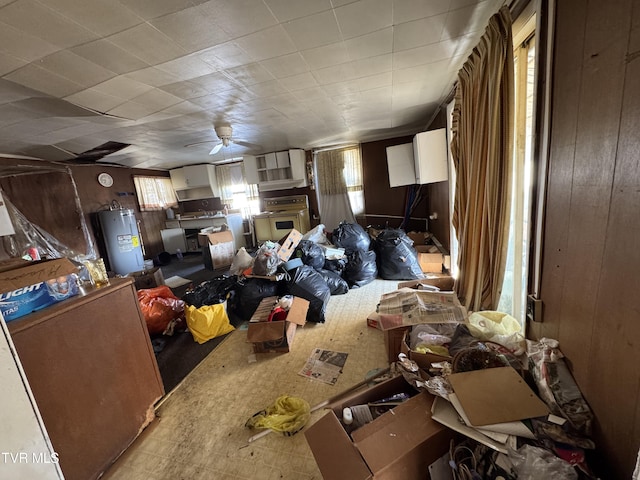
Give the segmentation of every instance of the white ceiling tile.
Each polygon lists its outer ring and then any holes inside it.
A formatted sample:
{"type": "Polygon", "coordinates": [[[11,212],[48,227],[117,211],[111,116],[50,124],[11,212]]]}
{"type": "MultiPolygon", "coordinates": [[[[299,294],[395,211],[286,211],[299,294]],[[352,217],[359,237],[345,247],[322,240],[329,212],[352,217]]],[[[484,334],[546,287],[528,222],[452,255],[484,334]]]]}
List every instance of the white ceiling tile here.
{"type": "Polygon", "coordinates": [[[309,71],[309,67],[300,53],[294,53],[262,61],[260,64],[265,68],[276,78],[283,78],[301,74],[309,71]]]}
{"type": "Polygon", "coordinates": [[[304,72],[299,74],[280,79],[280,83],[289,91],[294,91],[313,87],[318,86],[317,82],[313,76],[310,72],[304,72]]]}
{"type": "Polygon", "coordinates": [[[33,64],[29,64],[4,76],[4,78],[44,93],[57,97],[64,97],[72,94],[84,89],[84,87],[65,78],[57,75],[45,69],[39,67],[33,64]]]}
{"type": "Polygon", "coordinates": [[[0,52],[14,56],[28,62],[36,60],[61,49],[62,48],[14,27],[4,23],[0,23],[0,52]]]}
{"type": "Polygon", "coordinates": [[[267,7],[262,0],[233,0],[232,2],[227,0],[212,0],[202,4],[198,7],[207,15],[213,19],[217,25],[228,33],[233,38],[239,37],[271,27],[278,23],[276,19],[267,7]]]}
{"type": "Polygon", "coordinates": [[[389,27],[375,32],[350,39],[344,42],[349,55],[352,60],[356,60],[376,56],[392,52],[393,48],[393,28],[389,27]]]}
{"type": "Polygon", "coordinates": [[[296,49],[283,27],[278,25],[235,40],[237,44],[257,61],[263,60],[276,57],[295,52],[296,49]]]}
{"type": "Polygon", "coordinates": [[[284,27],[298,49],[303,50],[330,44],[340,40],[340,32],[333,11],[329,10],[324,12],[304,17],[285,23],[284,27]]]}
{"type": "Polygon", "coordinates": [[[394,27],[394,51],[400,51],[438,42],[443,32],[447,14],[425,18],[401,24],[394,27]]]}
{"type": "Polygon", "coordinates": [[[339,42],[333,44],[306,50],[301,53],[305,60],[313,70],[319,69],[347,62],[350,58],[344,42],[339,42]]]}
{"type": "Polygon", "coordinates": [[[152,87],[148,85],[124,76],[118,76],[104,82],[92,88],[92,90],[114,97],[129,100],[138,96],[152,89],[152,87]]]}
{"type": "Polygon", "coordinates": [[[17,123],[24,121],[22,120],[34,119],[38,118],[38,114],[17,105],[7,103],[7,104],[0,105],[0,127],[17,123]]]}
{"type": "Polygon", "coordinates": [[[314,14],[323,11],[330,10],[332,6],[329,0],[297,0],[293,1],[289,0],[265,0],[265,2],[279,21],[282,23],[294,19],[314,14]]]}
{"type": "Polygon", "coordinates": [[[246,90],[252,93],[256,96],[260,98],[266,98],[281,94],[286,93],[286,90],[281,83],[277,80],[273,80],[269,81],[256,84],[246,87],[246,90]]]}
{"type": "Polygon", "coordinates": [[[74,22],[102,37],[121,31],[141,23],[144,20],[122,4],[111,0],[39,0],[42,4],[74,22]]]}
{"type": "Polygon", "coordinates": [[[105,112],[125,102],[123,98],[111,96],[93,89],[87,89],[65,97],[65,99],[72,103],[101,112],[105,112]]]}
{"type": "Polygon", "coordinates": [[[208,90],[192,82],[188,81],[182,81],[158,87],[165,91],[180,98],[189,99],[203,96],[209,94],[208,90]]]}
{"type": "Polygon", "coordinates": [[[190,81],[206,89],[208,91],[212,93],[219,94],[223,92],[236,89],[241,87],[240,83],[220,72],[217,72],[192,79],[190,81]]]}
{"type": "Polygon", "coordinates": [[[359,78],[354,80],[361,91],[365,91],[379,88],[392,85],[392,73],[391,71],[369,76],[359,78]]]}
{"type": "Polygon", "coordinates": [[[0,51],[0,76],[4,75],[13,71],[27,64],[27,62],[16,57],[2,53],[0,51]]]}
{"type": "Polygon", "coordinates": [[[174,41],[148,24],[145,23],[108,37],[109,41],[122,48],[151,65],[155,65],[161,63],[174,59],[185,54],[185,50],[177,45],[174,41]]]}
{"type": "Polygon", "coordinates": [[[150,22],[153,26],[162,32],[184,48],[188,52],[194,52],[229,40],[229,35],[222,29],[217,26],[212,18],[203,14],[199,7],[192,7],[187,9],[155,19],[150,22]]]}
{"type": "Polygon", "coordinates": [[[0,78],[0,105],[7,103],[16,102],[25,103],[22,101],[29,101],[30,98],[40,96],[37,91],[15,82],[10,81],[4,78],[0,78]]]}
{"type": "Polygon", "coordinates": [[[388,0],[361,0],[335,9],[335,13],[344,39],[359,36],[392,26],[392,3],[388,0]]]}
{"type": "Polygon", "coordinates": [[[323,88],[318,86],[319,87],[313,87],[302,89],[303,90],[292,91],[292,95],[302,102],[326,101],[329,98],[323,88]]]}
{"type": "Polygon", "coordinates": [[[182,102],[182,99],[160,89],[154,88],[132,99],[132,101],[150,106],[155,112],[171,106],[182,102]]]}
{"type": "Polygon", "coordinates": [[[184,101],[166,108],[163,112],[166,112],[172,114],[180,115],[184,115],[192,113],[202,111],[201,107],[197,106],[189,101],[184,101]]]}
{"type": "MultiPolygon", "coordinates": [[[[393,0],[393,21],[395,25],[418,19],[447,13],[452,7],[452,0],[431,0],[427,1],[421,0],[393,0]]],[[[466,0],[473,2],[477,0],[466,0]]]]}
{"type": "Polygon", "coordinates": [[[132,101],[128,101],[108,111],[108,114],[127,119],[138,120],[159,111],[155,107],[138,103],[132,101]]]}
{"type": "Polygon", "coordinates": [[[352,80],[347,80],[349,81],[344,81],[328,84],[322,87],[329,97],[333,99],[340,96],[351,95],[354,99],[361,92],[356,82],[352,80]]]}
{"type": "Polygon", "coordinates": [[[67,50],[63,50],[52,54],[40,60],[38,65],[60,76],[82,85],[86,88],[97,84],[116,76],[116,74],[67,50]]]}
{"type": "Polygon", "coordinates": [[[198,52],[197,51],[196,55],[215,69],[222,70],[247,64],[254,61],[252,57],[234,42],[227,42],[198,52]]]}
{"type": "Polygon", "coordinates": [[[170,74],[181,81],[213,73],[213,70],[211,66],[200,59],[199,57],[191,55],[191,56],[180,57],[174,60],[157,65],[156,68],[170,74]]]}
{"type": "Polygon", "coordinates": [[[312,72],[314,76],[320,85],[330,84],[343,81],[350,80],[356,77],[356,73],[353,67],[350,63],[347,63],[316,70],[312,72]]]}
{"type": "Polygon", "coordinates": [[[356,77],[369,76],[392,71],[392,54],[386,54],[381,56],[371,57],[351,62],[353,68],[355,72],[356,77]]]}
{"type": "Polygon", "coordinates": [[[455,52],[457,48],[455,43],[448,41],[444,41],[412,49],[399,51],[393,54],[393,62],[394,68],[401,69],[438,61],[451,57],[455,52]]]}
{"type": "Polygon", "coordinates": [[[231,68],[226,70],[225,74],[236,82],[242,85],[247,86],[252,85],[271,80],[274,78],[268,70],[259,63],[252,63],[252,64],[231,68]]]}
{"type": "Polygon", "coordinates": [[[89,43],[72,48],[70,51],[107,69],[116,73],[121,74],[148,67],[149,64],[105,39],[101,39],[89,43]]]}
{"type": "Polygon", "coordinates": [[[141,17],[147,20],[178,11],[192,6],[192,3],[188,0],[119,0],[120,3],[126,6],[141,17]]]}
{"type": "Polygon", "coordinates": [[[56,13],[52,10],[40,4],[34,0],[18,0],[0,9],[0,22],[4,22],[29,34],[43,39],[52,44],[67,48],[97,39],[97,35],[77,24],[56,13]]]}
{"type": "Polygon", "coordinates": [[[149,67],[144,69],[131,72],[124,75],[126,77],[145,84],[155,87],[157,87],[173,83],[180,81],[180,78],[166,71],[153,67],[149,67]]]}
{"type": "MultiPolygon", "coordinates": [[[[442,39],[450,39],[459,37],[467,34],[476,32],[480,33],[484,31],[487,25],[489,19],[493,14],[497,12],[497,8],[493,10],[482,9],[482,5],[475,4],[456,10],[450,11],[446,19],[445,27],[442,33],[442,39]]],[[[489,0],[480,3],[490,4],[489,0]]]]}

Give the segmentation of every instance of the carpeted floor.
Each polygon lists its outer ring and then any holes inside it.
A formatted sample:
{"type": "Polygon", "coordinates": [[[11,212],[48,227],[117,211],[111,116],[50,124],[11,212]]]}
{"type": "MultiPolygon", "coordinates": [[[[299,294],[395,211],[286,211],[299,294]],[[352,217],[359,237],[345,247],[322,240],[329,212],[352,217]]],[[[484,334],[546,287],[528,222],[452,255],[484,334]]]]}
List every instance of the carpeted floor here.
{"type": "MultiPolygon", "coordinates": [[[[388,366],[382,331],[366,326],[366,316],[375,309],[381,295],[396,288],[398,282],[377,280],[361,288],[352,290],[345,295],[330,297],[325,324],[310,324],[298,329],[290,353],[252,355],[251,345],[246,342],[246,329],[235,329],[158,406],[156,419],[103,478],[113,480],[236,479],[267,480],[274,479],[309,480],[322,478],[303,433],[288,437],[272,433],[249,444],[248,439],[257,432],[245,428],[245,422],[255,413],[271,405],[279,395],[287,394],[303,398],[312,406],[338,394],[366,378],[367,373],[388,366]],[[348,357],[342,373],[334,386],[298,374],[315,347],[347,353],[348,357]]],[[[325,414],[324,409],[312,413],[309,425],[325,414]]]]}

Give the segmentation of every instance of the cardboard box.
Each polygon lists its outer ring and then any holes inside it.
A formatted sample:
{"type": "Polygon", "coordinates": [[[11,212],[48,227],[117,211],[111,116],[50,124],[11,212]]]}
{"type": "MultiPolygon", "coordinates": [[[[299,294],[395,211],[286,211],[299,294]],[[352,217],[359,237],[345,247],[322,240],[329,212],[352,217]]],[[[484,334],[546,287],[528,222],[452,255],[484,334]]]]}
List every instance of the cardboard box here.
{"type": "Polygon", "coordinates": [[[10,261],[0,266],[0,310],[6,322],[11,321],[38,310],[42,309],[78,294],[79,291],[75,275],[77,268],[66,258],[57,259],[34,262],[20,262],[10,261]]]}
{"type": "Polygon", "coordinates": [[[255,353],[277,352],[289,352],[294,339],[297,327],[305,325],[307,312],[309,307],[309,301],[295,296],[292,305],[288,312],[286,320],[276,321],[267,321],[272,310],[279,297],[272,296],[263,299],[254,313],[249,322],[247,334],[247,341],[253,344],[253,349],[255,353]]]}
{"type": "Polygon", "coordinates": [[[441,291],[453,291],[455,279],[449,275],[441,273],[427,273],[423,279],[400,282],[397,287],[398,289],[405,288],[410,288],[418,290],[435,290],[428,287],[435,287],[441,291]]]}
{"type": "Polygon", "coordinates": [[[235,253],[235,247],[233,234],[230,230],[211,233],[200,233],[198,236],[199,242],[203,247],[203,258],[206,269],[215,270],[230,266],[233,260],[235,253]]]}
{"type": "Polygon", "coordinates": [[[292,229],[288,235],[283,239],[279,240],[280,247],[277,254],[280,259],[284,262],[288,261],[299,243],[302,239],[302,234],[298,231],[296,229],[292,229]]]}
{"type": "Polygon", "coordinates": [[[154,267],[156,268],[146,270],[129,273],[127,276],[134,279],[135,286],[137,290],[154,288],[165,284],[164,278],[161,269],[158,267],[154,267]]]}
{"type": "Polygon", "coordinates": [[[411,329],[409,326],[401,326],[401,327],[385,330],[383,331],[384,337],[385,348],[387,351],[389,364],[398,360],[398,356],[402,351],[401,347],[404,340],[406,332],[411,329]]]}
{"type": "Polygon", "coordinates": [[[419,480],[430,479],[428,467],[448,451],[454,432],[431,419],[431,407],[434,397],[426,392],[416,393],[401,375],[350,396],[343,397],[330,406],[331,410],[305,431],[305,436],[325,480],[419,480]],[[344,407],[363,404],[388,397],[399,392],[414,393],[413,397],[353,432],[349,435],[340,421],[344,407]]]}
{"type": "Polygon", "coordinates": [[[422,232],[410,231],[412,232],[407,232],[407,236],[414,242],[414,246],[424,245],[428,242],[432,235],[430,233],[426,232],[422,232]]]}
{"type": "Polygon", "coordinates": [[[444,255],[434,246],[429,246],[423,245],[421,246],[415,246],[419,263],[423,272],[426,273],[443,273],[444,255]]]}
{"type": "Polygon", "coordinates": [[[419,353],[411,350],[410,347],[409,337],[411,330],[410,328],[404,330],[402,333],[402,338],[398,347],[399,351],[396,354],[396,358],[398,353],[403,353],[411,360],[415,362],[421,369],[427,372],[431,369],[431,363],[446,361],[452,362],[452,357],[430,353],[419,353]]]}

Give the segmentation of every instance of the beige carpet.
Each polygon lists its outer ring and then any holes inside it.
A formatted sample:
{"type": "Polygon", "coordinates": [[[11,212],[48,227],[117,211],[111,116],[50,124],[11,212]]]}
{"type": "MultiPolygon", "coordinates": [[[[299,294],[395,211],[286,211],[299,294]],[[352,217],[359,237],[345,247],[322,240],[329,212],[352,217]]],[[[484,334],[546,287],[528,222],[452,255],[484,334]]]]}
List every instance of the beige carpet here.
{"type": "MultiPolygon", "coordinates": [[[[272,433],[249,444],[248,439],[257,432],[244,428],[245,421],[255,413],[272,404],[278,396],[285,394],[304,398],[312,406],[338,394],[364,379],[368,372],[388,366],[382,331],[366,326],[366,316],[374,310],[382,294],[396,289],[397,281],[376,280],[370,284],[329,300],[325,324],[308,324],[297,331],[291,352],[283,354],[256,354],[256,361],[252,361],[251,346],[246,341],[246,330],[239,329],[231,333],[158,407],[156,419],[103,478],[128,480],[225,479],[268,480],[274,479],[309,480],[322,478],[302,432],[291,437],[272,433]],[[349,354],[346,363],[336,385],[329,385],[297,374],[316,347],[349,354]]],[[[325,409],[313,413],[309,425],[325,414],[325,409]]]]}

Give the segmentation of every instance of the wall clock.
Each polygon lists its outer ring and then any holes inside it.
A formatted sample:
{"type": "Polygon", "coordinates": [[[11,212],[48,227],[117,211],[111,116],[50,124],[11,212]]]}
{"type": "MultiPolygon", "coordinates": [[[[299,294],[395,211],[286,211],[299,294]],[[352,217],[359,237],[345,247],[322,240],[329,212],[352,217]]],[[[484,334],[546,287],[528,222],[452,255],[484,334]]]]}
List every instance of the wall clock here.
{"type": "Polygon", "coordinates": [[[98,181],[102,186],[107,187],[111,187],[113,184],[113,178],[107,173],[102,173],[98,175],[98,181]]]}

